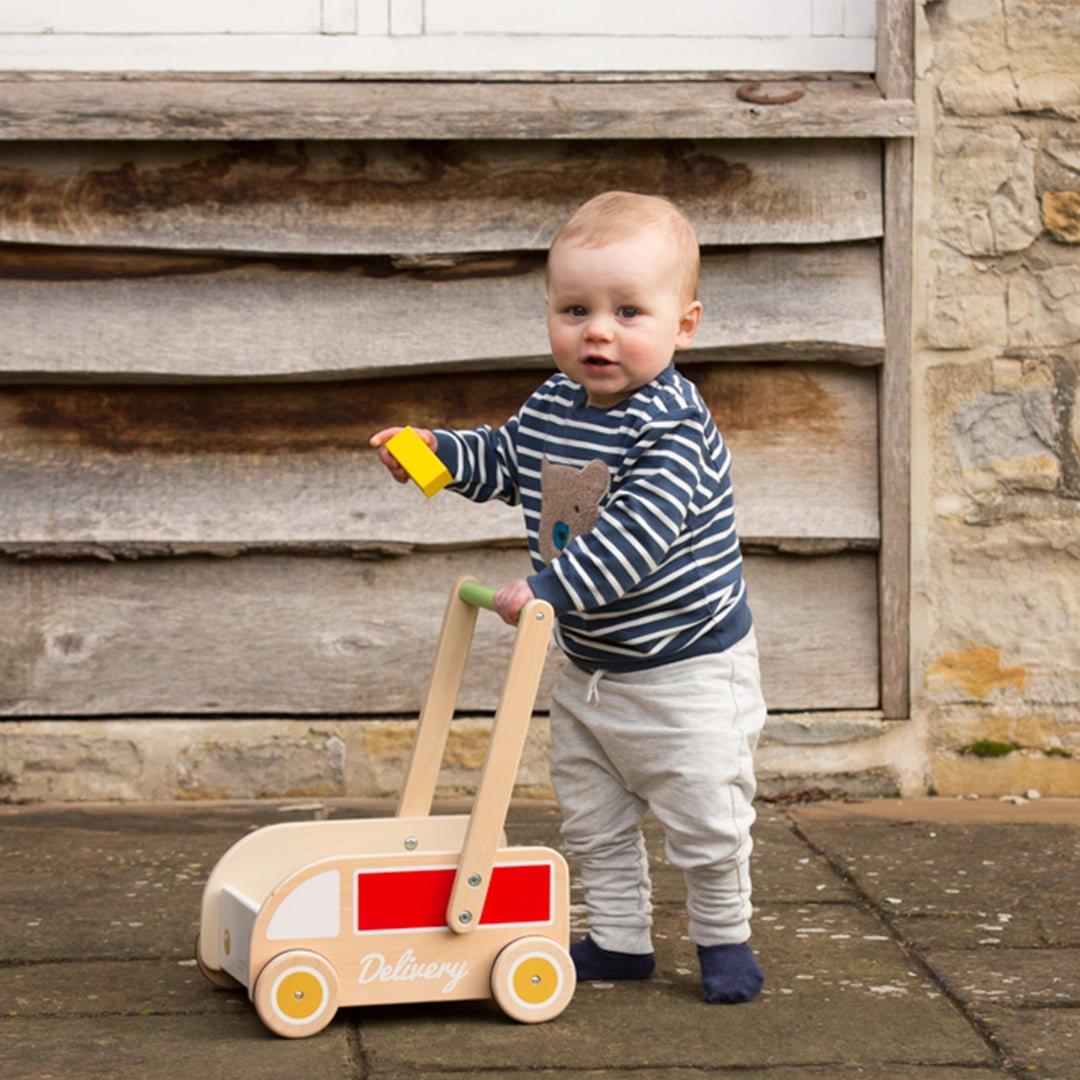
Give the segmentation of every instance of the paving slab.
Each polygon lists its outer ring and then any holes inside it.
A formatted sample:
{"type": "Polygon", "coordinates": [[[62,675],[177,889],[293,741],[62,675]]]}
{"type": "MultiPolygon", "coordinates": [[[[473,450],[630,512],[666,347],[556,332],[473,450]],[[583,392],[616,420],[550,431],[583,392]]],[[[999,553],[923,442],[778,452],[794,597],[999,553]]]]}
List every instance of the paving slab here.
{"type": "MultiPolygon", "coordinates": [[[[664,1068],[650,1071],[647,1076],[661,1076],[665,1080],[702,1080],[703,1075],[734,1080],[857,1080],[862,1077],[884,1080],[1002,1080],[1013,1075],[1005,1070],[944,1066],[909,1065],[891,1066],[876,1065],[867,1067],[841,1065],[837,1066],[804,1066],[795,1070],[785,1067],[776,1069],[770,1068],[709,1069],[706,1073],[699,1069],[664,1068]]],[[[485,1070],[482,1074],[483,1080],[575,1080],[604,1080],[612,1075],[609,1069],[509,1070],[485,1070]]],[[[478,1080],[477,1072],[438,1071],[438,1080],[478,1080]]],[[[387,1080],[413,1080],[418,1074],[413,1070],[389,1072],[378,1072],[378,1076],[387,1080]]]]}
{"type": "MultiPolygon", "coordinates": [[[[798,817],[799,828],[818,849],[832,857],[880,909],[897,917],[959,918],[956,928],[968,945],[1008,943],[1018,946],[1080,944],[1080,912],[1074,899],[1080,891],[1080,828],[1063,824],[962,823],[952,824],[864,821],[854,824],[798,817]]],[[[912,920],[902,924],[902,933],[914,935],[917,944],[930,946],[943,929],[950,934],[952,928],[912,920]]]]}
{"type": "Polygon", "coordinates": [[[1013,1010],[999,1009],[980,1011],[980,1018],[990,1030],[996,1042],[1001,1046],[1010,1062],[1020,1071],[1020,1075],[1051,1080],[1076,1080],[1080,1075],[1080,1009],[1030,1008],[1013,1010]]]}
{"type": "Polygon", "coordinates": [[[672,904],[656,909],[657,975],[645,983],[582,983],[568,1009],[555,1022],[523,1028],[504,1019],[493,1002],[358,1009],[361,1045],[373,1077],[426,1068],[469,1070],[486,1067],[607,1069],[724,1068],[765,1064],[795,1066],[857,1062],[861,1064],[980,1065],[993,1062],[985,1043],[934,985],[918,972],[872,916],[848,904],[762,908],[761,929],[754,939],[768,982],[757,1001],[734,1007],[710,1006],[701,1001],[696,951],[685,935],[681,912],[672,904]]]}
{"type": "Polygon", "coordinates": [[[1003,949],[979,952],[936,950],[926,955],[925,960],[956,999],[979,1008],[991,1005],[1019,1007],[1048,1005],[1080,1007],[1080,954],[1071,949],[1003,949]]]}
{"type": "Polygon", "coordinates": [[[0,966],[0,1016],[68,1016],[228,1013],[252,1009],[245,991],[228,992],[215,989],[198,971],[193,960],[179,961],[173,959],[30,964],[0,966]]]}
{"type": "Polygon", "coordinates": [[[295,1080],[299,1077],[318,1077],[322,1080],[351,1080],[362,1075],[354,1028],[345,1020],[335,1020],[317,1039],[285,1040],[270,1034],[253,1014],[230,1016],[162,1016],[91,1018],[0,1019],[0,1062],[5,1080],[115,1080],[119,1077],[160,1080],[190,1080],[194,1077],[248,1077],[263,1080],[295,1080]]]}

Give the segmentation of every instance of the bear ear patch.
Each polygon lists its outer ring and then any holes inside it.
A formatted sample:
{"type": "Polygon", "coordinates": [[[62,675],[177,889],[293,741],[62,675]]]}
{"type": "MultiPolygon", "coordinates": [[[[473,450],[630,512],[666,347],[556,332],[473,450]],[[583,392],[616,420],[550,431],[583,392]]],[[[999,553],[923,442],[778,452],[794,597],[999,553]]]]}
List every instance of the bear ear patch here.
{"type": "Polygon", "coordinates": [[[610,472],[608,467],[602,459],[593,459],[582,469],[582,478],[587,490],[598,498],[606,492],[610,484],[610,472]]]}

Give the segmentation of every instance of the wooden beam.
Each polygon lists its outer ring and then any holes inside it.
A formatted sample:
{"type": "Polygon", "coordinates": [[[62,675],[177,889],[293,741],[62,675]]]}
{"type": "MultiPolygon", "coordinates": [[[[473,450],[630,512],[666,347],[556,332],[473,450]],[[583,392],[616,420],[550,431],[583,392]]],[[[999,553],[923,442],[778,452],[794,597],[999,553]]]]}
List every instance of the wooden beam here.
{"type": "Polygon", "coordinates": [[[584,200],[607,190],[664,191],[692,218],[701,245],[824,243],[881,237],[882,229],[880,151],[875,141],[821,139],[802,143],[741,140],[371,142],[345,145],[326,142],[241,142],[95,143],[74,153],[69,143],[0,143],[0,242],[213,253],[252,252],[276,254],[391,255],[546,250],[557,229],[584,200]]]}
{"type": "MultiPolygon", "coordinates": [[[[0,248],[0,298],[4,335],[0,353],[0,381],[189,381],[219,379],[331,379],[458,369],[552,369],[544,312],[543,254],[481,256],[456,265],[395,272],[387,260],[265,260],[41,249],[32,247],[0,248]]],[[[851,244],[731,248],[704,255],[699,293],[706,309],[703,325],[684,360],[836,359],[859,364],[879,362],[883,344],[879,245],[868,242],[851,244]]]]}
{"type": "Polygon", "coordinates": [[[756,105],[736,97],[737,82],[723,80],[674,82],[454,82],[418,80],[327,82],[278,78],[269,82],[87,79],[10,82],[0,96],[0,139],[153,139],[521,139],[822,138],[910,136],[914,131],[914,102],[894,96],[882,98],[872,78],[853,75],[843,80],[797,79],[803,98],[785,105],[756,105]]]}
{"type": "MultiPolygon", "coordinates": [[[[371,433],[394,424],[467,428],[504,423],[547,373],[503,372],[496,380],[483,372],[315,383],[61,386],[49,384],[0,387],[0,483],[5,511],[0,517],[0,550],[27,556],[97,555],[124,558],[167,552],[288,550],[372,552],[525,543],[522,511],[496,501],[478,506],[449,491],[428,502],[414,486],[397,486],[366,442],[371,433]]],[[[878,541],[876,372],[843,364],[695,364],[682,369],[695,382],[732,454],[738,529],[745,546],[783,550],[876,549],[878,541]]]]}
{"type": "MultiPolygon", "coordinates": [[[[880,374],[881,548],[879,571],[882,707],[886,720],[909,716],[910,652],[910,378],[911,356],[913,147],[909,139],[893,139],[884,142],[885,232],[882,269],[885,304],[886,358],[880,374]]],[[[878,0],[878,82],[888,99],[911,99],[914,90],[913,57],[914,12],[912,0],[878,0]]]]}
{"type": "MultiPolygon", "coordinates": [[[[525,552],[485,549],[387,559],[367,559],[258,555],[235,558],[166,558],[116,562],[0,559],[0,653],[4,664],[0,690],[0,715],[19,718],[133,716],[374,716],[417,712],[450,584],[465,573],[495,587],[530,571],[525,552]]],[[[819,557],[749,556],[745,562],[750,601],[757,621],[765,696],[771,711],[878,707],[877,612],[874,553],[847,553],[819,557]]],[[[458,709],[493,711],[500,695],[513,633],[495,614],[481,611],[458,709]]],[[[548,709],[557,653],[552,650],[536,708],[548,709]]]]}

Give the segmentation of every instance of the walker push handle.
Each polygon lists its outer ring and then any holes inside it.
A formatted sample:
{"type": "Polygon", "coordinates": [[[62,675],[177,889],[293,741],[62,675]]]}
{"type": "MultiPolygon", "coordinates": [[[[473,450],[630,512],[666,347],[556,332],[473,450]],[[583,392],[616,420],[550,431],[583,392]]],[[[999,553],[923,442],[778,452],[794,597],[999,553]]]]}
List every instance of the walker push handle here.
{"type": "MultiPolygon", "coordinates": [[[[472,931],[480,919],[491,878],[493,865],[541,676],[555,619],[551,604],[535,597],[522,607],[504,683],[447,910],[447,925],[458,934],[472,931]]],[[[397,809],[398,817],[429,817],[437,779],[477,617],[478,606],[494,610],[494,590],[466,577],[459,579],[451,590],[397,809]]]]}
{"type": "Polygon", "coordinates": [[[459,584],[458,593],[459,597],[468,603],[491,610],[495,609],[494,600],[495,590],[484,586],[474,581],[468,580],[459,584]]]}

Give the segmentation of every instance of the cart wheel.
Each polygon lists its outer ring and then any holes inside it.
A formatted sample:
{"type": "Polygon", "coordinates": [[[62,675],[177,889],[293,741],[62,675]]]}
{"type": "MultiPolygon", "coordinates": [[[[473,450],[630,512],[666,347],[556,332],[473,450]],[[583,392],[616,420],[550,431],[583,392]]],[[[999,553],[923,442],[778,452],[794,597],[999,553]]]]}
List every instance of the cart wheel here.
{"type": "Polygon", "coordinates": [[[510,1017],[523,1023],[536,1023],[549,1020],[560,1014],[570,1002],[576,986],[576,970],[568,952],[552,940],[538,936],[519,938],[503,948],[493,964],[491,976],[492,993],[499,1006],[510,1017]]]}
{"type": "Polygon", "coordinates": [[[242,989],[242,984],[225,971],[212,969],[206,966],[201,956],[199,948],[200,937],[198,933],[195,940],[194,952],[197,968],[204,977],[217,988],[228,990],[242,989]]]}
{"type": "Polygon", "coordinates": [[[284,1037],[299,1038],[315,1034],[328,1025],[336,1013],[338,997],[338,980],[332,965],[319,954],[305,950],[290,950],[275,957],[264,966],[256,979],[253,999],[258,1016],[271,1031],[284,1037]]]}

